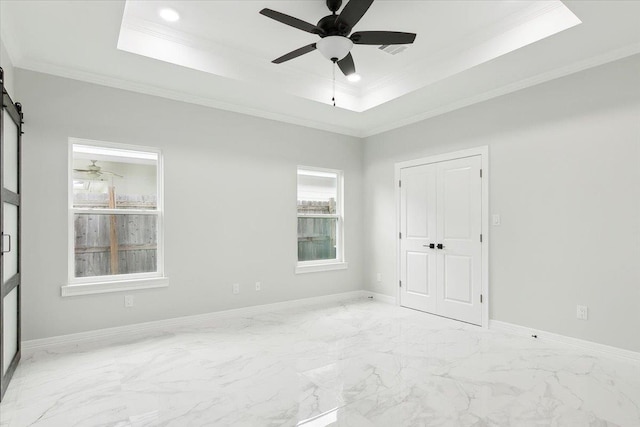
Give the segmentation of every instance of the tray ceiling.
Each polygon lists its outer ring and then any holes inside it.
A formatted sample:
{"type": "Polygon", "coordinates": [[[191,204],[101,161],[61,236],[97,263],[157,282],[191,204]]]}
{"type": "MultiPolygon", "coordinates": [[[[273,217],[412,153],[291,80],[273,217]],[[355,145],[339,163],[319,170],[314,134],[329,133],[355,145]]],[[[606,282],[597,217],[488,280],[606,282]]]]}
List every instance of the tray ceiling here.
{"type": "Polygon", "coordinates": [[[355,136],[372,135],[523,88],[640,52],[640,32],[636,21],[640,13],[639,1],[486,1],[482,0],[440,1],[376,1],[354,30],[392,30],[418,33],[415,43],[394,56],[373,46],[354,46],[352,52],[362,81],[350,83],[337,71],[337,108],[330,105],[332,94],[332,64],[316,51],[277,66],[270,61],[287,52],[318,40],[315,36],[281,24],[257,13],[265,6],[313,23],[329,13],[323,0],[282,1],[95,1],[1,0],[0,5],[0,30],[2,39],[16,67],[169,98],[355,136]],[[163,6],[177,10],[181,18],[172,24],[161,19],[157,13],[163,6]]]}
{"type": "MultiPolygon", "coordinates": [[[[560,1],[376,1],[353,31],[384,30],[413,32],[418,34],[416,42],[393,56],[377,46],[355,46],[352,51],[361,80],[350,84],[341,72],[336,72],[336,101],[338,106],[359,113],[579,24],[580,20],[560,1]]],[[[280,24],[257,13],[265,6],[313,23],[329,13],[323,1],[298,1],[184,2],[174,1],[148,2],[128,0],[125,6],[118,44],[119,49],[184,66],[223,77],[265,85],[310,100],[331,104],[333,93],[333,64],[316,51],[279,65],[269,62],[285,53],[317,41],[320,37],[280,24]],[[158,12],[167,8],[177,11],[181,18],[174,22],[165,22],[158,12]]]]}

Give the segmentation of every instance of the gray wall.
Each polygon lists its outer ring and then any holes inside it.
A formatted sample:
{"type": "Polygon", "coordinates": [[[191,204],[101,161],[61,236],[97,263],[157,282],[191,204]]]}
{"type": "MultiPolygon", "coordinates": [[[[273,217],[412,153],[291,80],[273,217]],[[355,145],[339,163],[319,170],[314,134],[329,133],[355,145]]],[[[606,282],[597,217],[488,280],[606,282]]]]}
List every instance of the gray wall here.
{"type": "Polygon", "coordinates": [[[365,139],[364,159],[365,181],[365,280],[367,289],[396,296],[395,267],[395,241],[394,163],[487,144],[490,151],[490,211],[502,215],[502,225],[490,229],[490,318],[633,350],[640,351],[640,151],[640,54],[632,57],[579,73],[409,126],[365,139]],[[576,320],[576,304],[588,305],[589,321],[576,320]],[[382,273],[382,284],[376,281],[376,272],[382,273]]]}
{"type": "Polygon", "coordinates": [[[362,289],[362,141],[355,138],[75,81],[18,69],[16,87],[25,111],[23,198],[23,339],[28,340],[115,326],[362,289]],[[122,293],[61,298],[59,289],[67,280],[67,140],[69,136],[158,147],[163,150],[165,162],[166,254],[166,273],[170,280],[169,289],[135,291],[135,308],[124,309],[122,293]],[[349,263],[348,270],[298,275],[293,274],[297,256],[296,237],[296,168],[298,164],[345,170],[346,259],[349,263]],[[241,283],[241,294],[232,295],[232,283],[241,283]],[[253,284],[262,281],[262,291],[256,292],[253,284]]]}
{"type": "Polygon", "coordinates": [[[635,56],[379,135],[362,140],[17,69],[16,91],[25,106],[24,189],[23,335],[26,340],[107,327],[366,288],[386,295],[395,295],[395,216],[393,170],[396,162],[483,145],[490,145],[490,211],[502,214],[502,226],[491,227],[490,318],[639,351],[640,293],[640,56],[635,56]],[[60,298],[60,289],[67,277],[66,193],[68,136],[161,147],[166,158],[166,269],[171,281],[169,289],[138,291],[134,309],[123,309],[122,293],[60,298]],[[296,253],[295,200],[295,168],[297,164],[345,169],[348,270],[294,276],[296,253]],[[575,316],[576,303],[590,306],[589,321],[578,321],[575,316]],[[231,294],[231,283],[242,283],[241,295],[231,294]],[[263,291],[254,292],[253,282],[263,281],[263,291]],[[379,271],[383,282],[375,282],[379,271]]]}

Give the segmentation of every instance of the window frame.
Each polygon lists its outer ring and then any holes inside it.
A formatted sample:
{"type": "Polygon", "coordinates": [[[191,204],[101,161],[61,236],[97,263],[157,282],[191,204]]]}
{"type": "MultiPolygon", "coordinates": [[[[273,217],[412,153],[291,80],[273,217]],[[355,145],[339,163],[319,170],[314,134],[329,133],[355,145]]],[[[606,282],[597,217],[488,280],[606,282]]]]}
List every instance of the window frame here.
{"type": "Polygon", "coordinates": [[[344,194],[344,172],[341,170],[317,167],[298,165],[296,169],[296,265],[295,272],[296,274],[345,269],[349,267],[345,259],[345,243],[344,194]],[[299,218],[336,218],[336,258],[323,260],[299,261],[297,253],[297,240],[298,236],[297,229],[299,218]],[[336,214],[300,214],[297,210],[298,194],[300,182],[299,178],[301,170],[305,171],[336,174],[337,178],[336,199],[336,214]]]}
{"type": "Polygon", "coordinates": [[[67,185],[68,237],[67,255],[68,259],[68,273],[67,284],[62,287],[62,296],[69,296],[161,287],[168,287],[168,280],[165,276],[164,253],[164,168],[162,151],[156,147],[143,146],[76,138],[71,137],[68,141],[67,185]],[[74,179],[73,166],[73,145],[78,145],[115,150],[136,151],[157,154],[156,179],[156,209],[115,209],[93,208],[74,208],[73,183],[74,179]],[[139,215],[156,215],[157,241],[157,271],[153,272],[81,277],[75,277],[75,229],[74,218],[76,214],[139,215]]]}

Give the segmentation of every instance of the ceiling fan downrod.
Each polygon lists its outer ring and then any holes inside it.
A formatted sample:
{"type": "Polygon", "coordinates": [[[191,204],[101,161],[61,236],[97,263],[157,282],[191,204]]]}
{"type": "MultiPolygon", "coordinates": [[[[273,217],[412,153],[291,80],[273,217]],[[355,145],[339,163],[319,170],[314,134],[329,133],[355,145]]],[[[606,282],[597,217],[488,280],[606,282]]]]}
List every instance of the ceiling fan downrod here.
{"type": "Polygon", "coordinates": [[[326,0],[326,4],[329,9],[333,14],[334,15],[336,15],[337,10],[339,10],[341,6],[342,2],[342,0],[326,0]]]}

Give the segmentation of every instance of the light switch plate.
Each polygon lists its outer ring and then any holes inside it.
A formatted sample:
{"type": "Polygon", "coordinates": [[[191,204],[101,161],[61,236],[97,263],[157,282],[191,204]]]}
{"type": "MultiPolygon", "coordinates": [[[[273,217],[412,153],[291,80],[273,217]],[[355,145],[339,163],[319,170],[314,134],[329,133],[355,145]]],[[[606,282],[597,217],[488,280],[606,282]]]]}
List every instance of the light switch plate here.
{"type": "Polygon", "coordinates": [[[499,214],[493,214],[492,217],[492,224],[493,226],[497,226],[501,225],[501,218],[499,214]]]}

